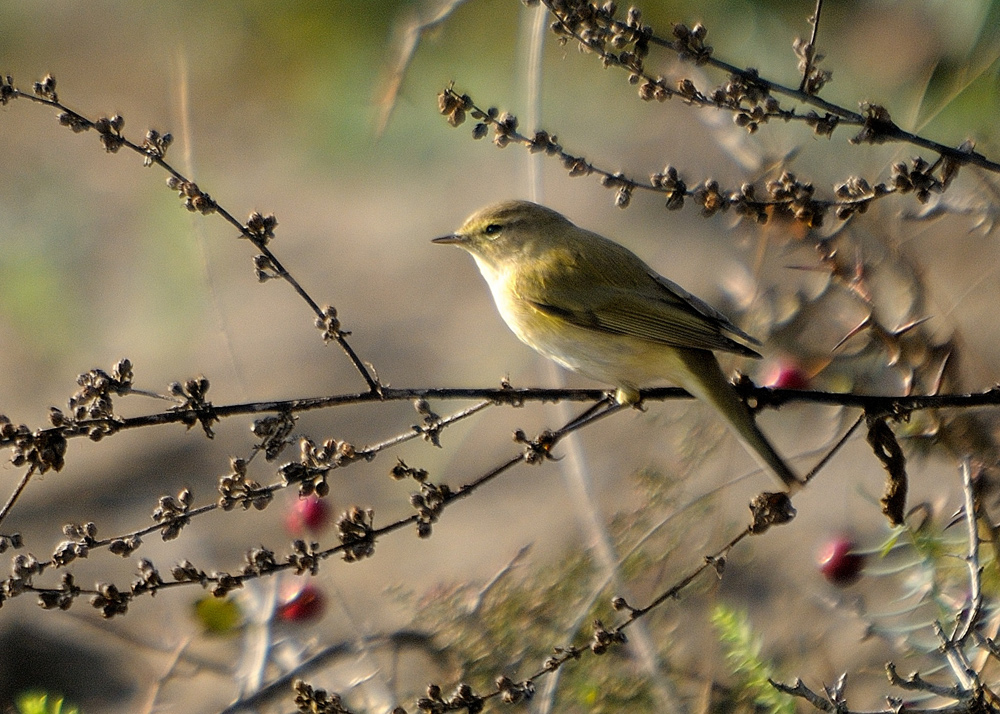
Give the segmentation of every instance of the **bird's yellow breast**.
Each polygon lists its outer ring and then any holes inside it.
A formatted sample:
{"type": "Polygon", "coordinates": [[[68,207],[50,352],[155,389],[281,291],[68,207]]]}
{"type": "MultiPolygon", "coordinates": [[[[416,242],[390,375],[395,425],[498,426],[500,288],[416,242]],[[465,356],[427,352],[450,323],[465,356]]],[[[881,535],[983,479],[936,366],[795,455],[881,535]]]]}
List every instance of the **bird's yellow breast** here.
{"type": "MultiPolygon", "coordinates": [[[[629,335],[619,335],[587,328],[573,323],[555,313],[543,310],[524,297],[518,289],[526,280],[537,282],[532,288],[544,288],[546,282],[556,277],[558,271],[545,270],[546,263],[535,264],[542,270],[533,270],[530,276],[509,268],[498,269],[480,262],[480,268],[489,286],[501,317],[520,340],[542,354],[567,368],[604,383],[629,391],[665,381],[683,386],[687,372],[678,359],[676,349],[629,335]]],[[[547,259],[562,270],[569,266],[570,256],[547,255],[547,259]]]]}

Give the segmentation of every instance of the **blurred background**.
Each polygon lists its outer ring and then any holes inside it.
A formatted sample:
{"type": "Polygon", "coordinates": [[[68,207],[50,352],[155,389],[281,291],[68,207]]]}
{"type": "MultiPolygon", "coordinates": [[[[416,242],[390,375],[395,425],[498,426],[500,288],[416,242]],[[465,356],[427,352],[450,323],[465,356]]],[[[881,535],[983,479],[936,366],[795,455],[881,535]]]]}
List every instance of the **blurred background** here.
{"type": "MultiPolygon", "coordinates": [[[[122,114],[127,137],[139,142],[149,127],[175,136],[167,159],[241,220],[254,210],[279,218],[273,251],[318,303],[336,305],[352,346],[389,386],[497,386],[506,375],[517,386],[595,385],[553,370],[505,329],[469,256],[429,244],[486,202],[534,195],[580,224],[623,242],[663,274],[739,318],[751,333],[770,337],[762,363],[736,365],[759,384],[790,368],[819,390],[930,391],[941,348],[955,358],[951,386],[977,391],[995,385],[999,371],[995,306],[1000,291],[990,177],[965,170],[933,220],[912,195],[883,201],[846,229],[832,218],[812,235],[785,221],[757,228],[724,213],[705,220],[693,204],[669,214],[658,197],[637,194],[624,212],[594,178],[568,178],[561,165],[470,138],[471,123],[453,130],[437,112],[436,94],[451,82],[479,104],[513,112],[530,133],[529,77],[541,68],[540,127],[600,167],[638,177],[675,165],[690,186],[712,177],[730,189],[790,169],[826,196],[850,174],[885,182],[892,164],[918,154],[912,146],[852,146],[849,127],[819,139],[806,127],[771,123],[749,137],[723,112],[639,101],[625,76],[547,34],[539,63],[527,60],[537,11],[514,0],[467,0],[422,33],[408,63],[401,58],[408,32],[449,7],[431,2],[0,2],[0,71],[22,89],[51,72],[62,102],[88,117],[122,114]],[[820,270],[815,243],[846,239],[870,271],[878,318],[896,328],[929,316],[919,335],[927,353],[895,366],[866,335],[832,350],[869,312],[820,270]]],[[[250,247],[216,217],[190,214],[165,184],[166,175],[129,152],[106,154],[92,131],[78,136],[58,125],[54,111],[19,99],[0,111],[0,412],[35,429],[76,390],[76,375],[130,358],[140,388],[165,393],[169,383],[205,374],[214,404],[361,392],[365,385],[338,348],[322,343],[308,308],[283,281],[257,284],[250,247]]],[[[426,542],[408,530],[380,540],[374,558],[356,564],[325,562],[318,577],[328,605],[305,629],[281,622],[287,669],[318,648],[416,626],[426,593],[462,593],[459,583],[487,583],[528,545],[528,574],[623,533],[618,517],[668,523],[662,553],[677,552],[657,578],[647,573],[638,593],[656,593],[742,527],[747,499],[772,483],[706,410],[687,402],[665,402],[586,431],[562,448],[563,461],[517,470],[447,512],[426,542]],[[665,495],[649,513],[641,509],[660,482],[665,495]]],[[[25,595],[0,608],[0,707],[31,686],[62,694],[88,711],[219,710],[236,697],[252,658],[251,631],[280,585],[259,582],[240,595],[246,624],[237,634],[209,636],[194,611],[198,588],[180,588],[134,602],[128,616],[105,622],[82,601],[66,613],[43,612],[25,595]]],[[[822,67],[834,72],[823,98],[851,109],[866,101],[884,104],[899,125],[950,146],[974,138],[978,151],[997,159],[997,2],[827,2],[819,36],[822,67]]],[[[796,521],[734,553],[724,580],[705,584],[694,603],[723,599],[749,610],[773,655],[799,665],[782,673],[820,685],[850,668],[879,681],[890,637],[856,645],[866,626],[815,569],[816,550],[835,532],[875,548],[889,532],[877,504],[884,472],[859,435],[796,502],[796,521]]],[[[35,479],[2,527],[25,534],[26,551],[48,558],[65,523],[94,521],[102,538],[145,527],[158,498],[190,487],[198,504],[211,502],[231,457],[250,454],[250,419],[219,423],[215,440],[175,425],[71,444],[65,470],[35,479]]],[[[430,472],[432,480],[459,486],[517,452],[508,435],[559,426],[573,410],[539,405],[490,411],[444,432],[441,450],[417,441],[332,476],[330,501],[336,514],[354,504],[375,509],[377,525],[408,515],[411,485],[387,478],[397,456],[430,472]]],[[[813,2],[647,2],[643,20],[668,37],[671,22],[704,23],[717,56],[789,86],[799,83],[792,40],[809,35],[813,2]]],[[[102,551],[73,566],[78,582],[132,580],[137,555],[164,568],[185,557],[206,570],[237,570],[246,549],[263,544],[285,554],[296,495],[289,488],[265,512],[210,513],[167,544],[151,536],[135,557],[120,560],[102,551]]],[[[376,653],[310,676],[327,689],[350,691],[375,712],[431,680],[455,683],[455,663],[420,662],[398,680],[376,653]]],[[[323,410],[302,416],[296,433],[366,445],[407,431],[422,418],[406,403],[323,410]]],[[[803,473],[857,415],[799,405],[762,415],[762,426],[803,473]]],[[[938,514],[956,503],[955,459],[941,448],[911,460],[911,500],[938,514]]],[[[674,652],[707,682],[723,674],[716,651],[691,643],[703,625],[689,624],[674,652]]],[[[727,78],[660,53],[646,61],[654,71],[710,89],[727,78]]],[[[135,396],[116,401],[125,416],[156,412],[164,403],[135,396]]],[[[523,678],[539,665],[500,658],[483,666],[523,678]]],[[[259,461],[250,476],[272,484],[274,467],[259,461]]],[[[7,493],[22,471],[7,464],[0,472],[7,493]]],[[[648,635],[659,649],[671,625],[659,624],[648,635]]],[[[566,636],[533,644],[545,650],[573,639],[566,636]]],[[[465,405],[433,403],[442,416],[465,405]]],[[[858,693],[878,701],[879,685],[858,693]]]]}

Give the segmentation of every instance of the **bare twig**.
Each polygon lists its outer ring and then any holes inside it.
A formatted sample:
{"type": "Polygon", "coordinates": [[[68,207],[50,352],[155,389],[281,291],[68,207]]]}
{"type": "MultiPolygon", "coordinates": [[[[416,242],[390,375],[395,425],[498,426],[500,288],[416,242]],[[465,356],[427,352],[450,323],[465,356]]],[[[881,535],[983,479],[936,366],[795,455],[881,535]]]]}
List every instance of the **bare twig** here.
{"type": "Polygon", "coordinates": [[[0,524],[5,519],[30,481],[36,470],[36,466],[31,464],[0,511],[0,524]]]}
{"type": "Polygon", "coordinates": [[[142,156],[146,166],[157,164],[169,174],[168,187],[177,190],[187,209],[205,214],[216,213],[253,244],[261,254],[257,262],[259,276],[263,279],[267,277],[279,277],[286,281],[305,302],[316,316],[318,326],[324,329],[324,338],[338,343],[370,390],[377,393],[380,388],[378,381],[346,340],[348,333],[340,329],[335,310],[328,307],[322,308],[282,264],[268,246],[277,222],[273,217],[253,213],[245,224],[237,220],[231,213],[164,159],[172,139],[171,135],[150,130],[141,146],[131,141],[122,134],[125,119],[120,116],[92,120],[63,104],[58,98],[55,79],[50,75],[34,84],[34,93],[25,92],[14,86],[9,77],[0,80],[0,103],[5,104],[15,99],[21,98],[59,110],[59,121],[76,132],[96,130],[105,149],[110,153],[126,148],[142,156]]]}
{"type": "Polygon", "coordinates": [[[799,87],[799,92],[806,92],[807,88],[814,66],[814,62],[816,58],[816,45],[823,3],[823,0],[816,0],[816,4],[814,12],[810,20],[812,27],[811,35],[809,41],[803,49],[804,59],[804,65],[802,68],[802,78],[799,87]]]}

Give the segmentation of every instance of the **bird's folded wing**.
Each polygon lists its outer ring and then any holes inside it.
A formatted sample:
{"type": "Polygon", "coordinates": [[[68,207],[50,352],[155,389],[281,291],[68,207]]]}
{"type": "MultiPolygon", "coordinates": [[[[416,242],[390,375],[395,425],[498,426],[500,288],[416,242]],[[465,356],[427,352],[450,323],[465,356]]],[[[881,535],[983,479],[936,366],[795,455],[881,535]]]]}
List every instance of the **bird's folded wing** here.
{"type": "Polygon", "coordinates": [[[725,351],[751,357],[761,357],[757,352],[723,334],[728,332],[753,343],[757,342],[708,305],[662,277],[650,283],[647,289],[625,288],[612,285],[590,285],[583,296],[575,289],[563,289],[549,283],[542,295],[530,285],[519,285],[518,295],[538,310],[581,327],[617,334],[627,335],[675,347],[725,351]]]}
{"type": "Polygon", "coordinates": [[[699,313],[708,318],[717,322],[722,331],[730,333],[754,345],[761,345],[760,341],[746,333],[730,321],[725,315],[670,280],[656,273],[650,272],[651,277],[669,293],[675,295],[699,313]]]}

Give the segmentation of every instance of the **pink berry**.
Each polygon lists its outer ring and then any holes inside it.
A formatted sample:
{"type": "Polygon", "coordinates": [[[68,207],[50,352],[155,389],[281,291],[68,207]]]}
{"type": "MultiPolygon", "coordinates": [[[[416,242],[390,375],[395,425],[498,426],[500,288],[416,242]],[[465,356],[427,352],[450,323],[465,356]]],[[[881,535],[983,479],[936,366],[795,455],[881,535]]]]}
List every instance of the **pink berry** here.
{"type": "Polygon", "coordinates": [[[327,500],[318,497],[313,495],[297,500],[288,512],[286,519],[286,529],[292,534],[298,536],[308,531],[315,534],[322,531],[330,524],[331,508],[327,500]]]}
{"type": "Polygon", "coordinates": [[[325,609],[325,596],[319,588],[312,584],[306,584],[278,606],[276,612],[278,618],[284,621],[297,623],[310,621],[320,617],[325,609]]]}
{"type": "Polygon", "coordinates": [[[817,558],[820,571],[828,582],[839,587],[846,587],[856,582],[860,579],[865,562],[865,556],[855,551],[856,545],[848,536],[837,536],[828,540],[822,547],[817,558]]]}
{"type": "Polygon", "coordinates": [[[775,363],[770,368],[764,381],[765,385],[777,389],[807,389],[810,385],[810,375],[796,362],[786,359],[775,363]]]}

